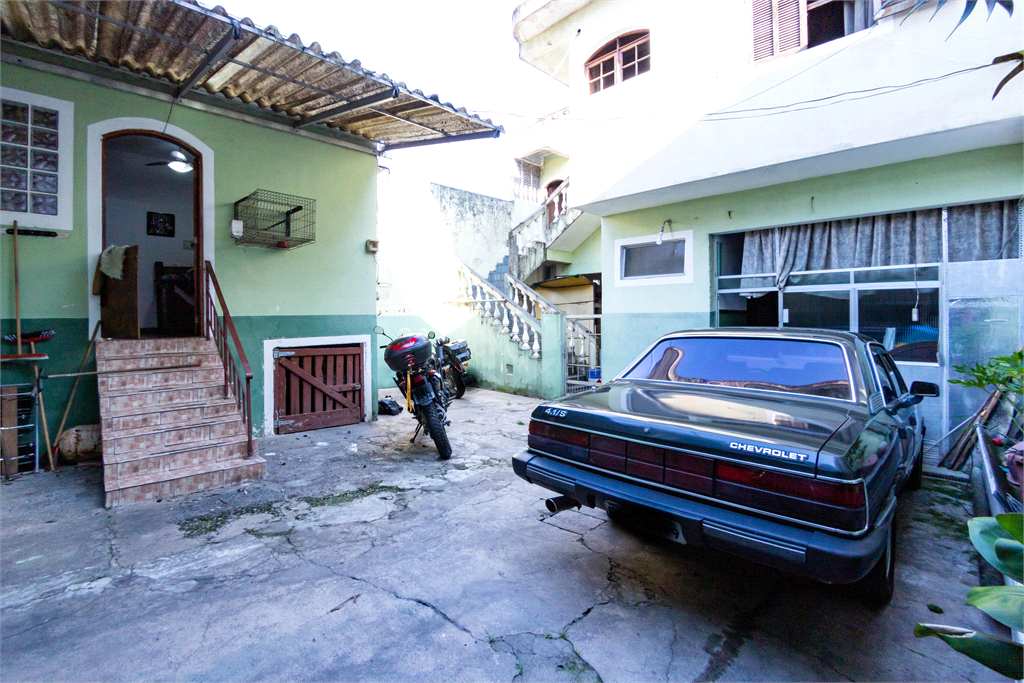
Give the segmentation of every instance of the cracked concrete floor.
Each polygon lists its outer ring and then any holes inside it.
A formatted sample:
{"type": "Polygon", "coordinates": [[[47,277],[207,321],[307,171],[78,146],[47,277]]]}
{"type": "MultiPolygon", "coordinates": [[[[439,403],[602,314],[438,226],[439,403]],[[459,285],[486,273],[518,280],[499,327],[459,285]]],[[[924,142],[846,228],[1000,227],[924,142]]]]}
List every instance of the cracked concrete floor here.
{"type": "Polygon", "coordinates": [[[885,611],[868,610],[850,589],[815,584],[702,548],[684,547],[611,524],[601,510],[568,511],[552,517],[543,512],[546,492],[513,476],[509,456],[525,445],[528,417],[536,400],[473,389],[451,409],[454,459],[440,463],[429,440],[409,444],[413,423],[405,413],[368,424],[262,439],[259,446],[268,463],[268,478],[257,484],[113,510],[102,509],[102,470],[94,464],[26,477],[0,488],[0,599],[1,675],[5,681],[246,680],[714,681],[719,680],[996,680],[1000,678],[933,639],[916,640],[911,631],[917,621],[988,627],[978,612],[962,605],[967,589],[977,584],[976,565],[965,531],[967,495],[952,484],[932,481],[902,502],[897,597],[885,611]]]}

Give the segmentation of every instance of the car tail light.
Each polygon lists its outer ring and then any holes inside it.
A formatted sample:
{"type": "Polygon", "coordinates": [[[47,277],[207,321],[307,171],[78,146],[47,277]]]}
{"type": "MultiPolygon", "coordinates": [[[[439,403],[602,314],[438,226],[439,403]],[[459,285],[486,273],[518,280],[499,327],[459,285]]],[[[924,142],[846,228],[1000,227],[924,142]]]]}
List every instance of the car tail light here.
{"type": "Polygon", "coordinates": [[[533,420],[529,425],[529,448],[583,462],[603,469],[670,486],[674,488],[829,527],[858,532],[866,525],[867,506],[864,485],[827,481],[760,468],[740,465],[666,448],[599,435],[533,420]]]}
{"type": "Polygon", "coordinates": [[[847,484],[791,475],[763,469],[717,462],[714,485],[714,497],[814,523],[850,531],[862,530],[866,523],[866,500],[863,483],[847,484]]]}
{"type": "Polygon", "coordinates": [[[531,420],[529,430],[528,443],[529,447],[582,462],[587,462],[590,443],[590,434],[581,431],[531,420]]]}

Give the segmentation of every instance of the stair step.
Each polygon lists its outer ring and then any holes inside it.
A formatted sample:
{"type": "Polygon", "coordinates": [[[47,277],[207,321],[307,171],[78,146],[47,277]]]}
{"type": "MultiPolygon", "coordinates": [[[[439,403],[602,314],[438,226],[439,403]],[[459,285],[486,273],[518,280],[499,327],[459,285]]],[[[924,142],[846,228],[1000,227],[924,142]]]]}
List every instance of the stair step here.
{"type": "Polygon", "coordinates": [[[176,449],[162,449],[158,451],[143,452],[113,453],[105,452],[103,456],[104,480],[108,490],[118,488],[120,480],[146,475],[160,475],[155,481],[160,478],[173,478],[173,472],[186,468],[205,465],[209,468],[214,468],[216,463],[244,457],[247,451],[247,441],[243,434],[217,441],[198,444],[188,444],[176,449]]]}
{"type": "Polygon", "coordinates": [[[169,338],[134,340],[99,340],[96,347],[97,359],[104,359],[144,356],[156,354],[210,352],[217,353],[217,348],[213,341],[200,337],[185,337],[181,338],[169,338]]]}
{"type": "Polygon", "coordinates": [[[115,394],[100,394],[100,412],[102,418],[144,414],[156,410],[179,408],[183,409],[198,405],[206,405],[225,400],[223,380],[215,382],[194,383],[185,387],[172,387],[160,389],[145,389],[115,394]]]}
{"type": "Polygon", "coordinates": [[[216,367],[205,367],[165,370],[151,370],[143,372],[130,372],[122,374],[102,375],[98,377],[99,392],[101,396],[111,396],[135,393],[149,389],[184,388],[196,384],[224,383],[224,368],[218,364],[216,367]]]}
{"type": "Polygon", "coordinates": [[[166,478],[167,473],[151,473],[123,479],[118,487],[106,489],[106,506],[110,507],[179,496],[225,486],[234,486],[263,478],[266,472],[266,461],[257,455],[251,458],[236,458],[219,462],[212,469],[206,465],[182,468],[174,472],[173,478],[166,478]]]}
{"type": "Polygon", "coordinates": [[[143,409],[136,413],[102,417],[101,426],[103,433],[120,436],[129,435],[152,429],[186,425],[233,415],[237,417],[239,413],[236,403],[233,398],[221,398],[214,401],[195,403],[184,406],[178,405],[143,409]]]}
{"type": "Polygon", "coordinates": [[[200,352],[155,354],[141,356],[127,356],[97,359],[97,370],[104,372],[127,372],[195,365],[203,367],[211,367],[222,366],[219,354],[215,351],[204,351],[200,352]]]}
{"type": "Polygon", "coordinates": [[[217,444],[222,440],[245,435],[245,426],[237,413],[229,418],[217,421],[209,421],[190,426],[158,427],[153,430],[132,435],[109,435],[101,431],[104,456],[108,455],[119,456],[124,455],[140,457],[150,454],[167,452],[174,449],[217,444]]]}

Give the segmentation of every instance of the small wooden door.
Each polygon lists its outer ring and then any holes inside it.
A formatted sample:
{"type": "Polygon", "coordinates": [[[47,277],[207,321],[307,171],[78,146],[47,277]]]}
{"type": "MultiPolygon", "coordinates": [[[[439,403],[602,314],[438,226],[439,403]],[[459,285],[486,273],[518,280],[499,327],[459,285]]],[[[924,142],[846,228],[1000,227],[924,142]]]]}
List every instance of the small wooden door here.
{"type": "Polygon", "coordinates": [[[130,246],[125,249],[122,271],[122,276],[120,280],[101,274],[97,271],[97,277],[101,279],[101,315],[103,334],[104,338],[125,339],[140,339],[139,284],[139,246],[130,246]]]}
{"type": "Polygon", "coordinates": [[[360,344],[335,347],[284,348],[274,350],[274,401],[275,433],[282,434],[359,423],[363,415],[364,392],[363,383],[363,351],[360,344]]]}

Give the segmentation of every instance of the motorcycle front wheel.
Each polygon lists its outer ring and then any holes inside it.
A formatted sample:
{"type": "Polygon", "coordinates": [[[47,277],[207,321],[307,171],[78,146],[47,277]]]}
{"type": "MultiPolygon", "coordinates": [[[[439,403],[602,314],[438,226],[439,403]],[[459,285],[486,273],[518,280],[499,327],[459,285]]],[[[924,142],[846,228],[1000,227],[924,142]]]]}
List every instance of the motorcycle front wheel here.
{"type": "Polygon", "coordinates": [[[436,404],[432,403],[425,407],[423,411],[426,422],[426,426],[430,436],[434,442],[439,454],[439,459],[444,460],[450,459],[452,452],[452,448],[445,427],[442,409],[436,404]]]}

